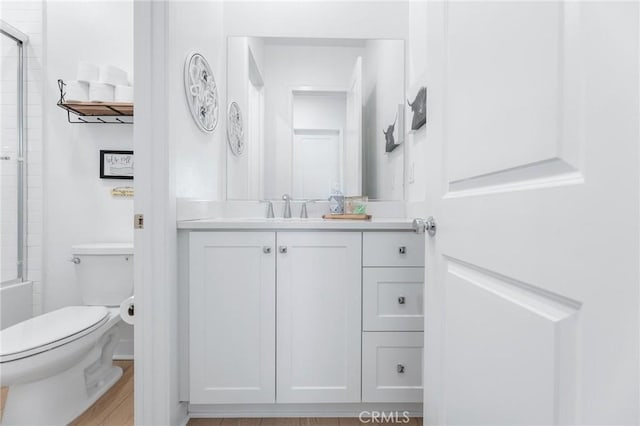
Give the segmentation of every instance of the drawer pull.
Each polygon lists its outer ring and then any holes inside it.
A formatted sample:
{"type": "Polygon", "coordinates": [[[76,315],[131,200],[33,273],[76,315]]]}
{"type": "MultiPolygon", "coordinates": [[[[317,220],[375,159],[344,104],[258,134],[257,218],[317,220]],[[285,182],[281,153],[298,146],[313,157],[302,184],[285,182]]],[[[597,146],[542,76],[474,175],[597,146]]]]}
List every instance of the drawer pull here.
{"type": "Polygon", "coordinates": [[[404,296],[400,296],[399,298],[398,296],[398,302],[400,305],[404,305],[405,303],[405,298],[404,296]]]}
{"type": "Polygon", "coordinates": [[[400,364],[397,364],[397,371],[398,373],[403,374],[405,372],[405,368],[404,365],[400,364]]]}
{"type": "Polygon", "coordinates": [[[399,249],[399,254],[406,254],[406,247],[404,246],[400,246],[399,249]]]}
{"type": "Polygon", "coordinates": [[[263,253],[268,254],[270,254],[272,250],[272,248],[268,246],[264,246],[263,249],[263,253]]]}
{"type": "Polygon", "coordinates": [[[289,249],[285,246],[280,246],[279,249],[279,253],[286,254],[288,250],[289,249]]]}

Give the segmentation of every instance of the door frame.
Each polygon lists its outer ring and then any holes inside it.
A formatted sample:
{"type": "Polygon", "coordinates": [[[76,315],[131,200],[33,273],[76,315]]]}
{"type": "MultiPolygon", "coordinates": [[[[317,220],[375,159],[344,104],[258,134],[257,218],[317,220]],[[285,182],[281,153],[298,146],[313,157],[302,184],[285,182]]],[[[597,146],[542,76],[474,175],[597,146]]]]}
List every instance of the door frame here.
{"type": "Polygon", "coordinates": [[[178,389],[177,298],[177,244],[174,148],[169,138],[168,128],[170,120],[168,109],[169,101],[167,91],[169,4],[165,2],[134,2],[134,48],[137,53],[134,59],[136,74],[134,141],[136,161],[134,212],[144,215],[144,228],[134,230],[135,261],[134,266],[134,289],[136,308],[134,335],[134,359],[136,364],[134,379],[135,424],[185,424],[188,418],[187,405],[179,401],[178,389]]]}

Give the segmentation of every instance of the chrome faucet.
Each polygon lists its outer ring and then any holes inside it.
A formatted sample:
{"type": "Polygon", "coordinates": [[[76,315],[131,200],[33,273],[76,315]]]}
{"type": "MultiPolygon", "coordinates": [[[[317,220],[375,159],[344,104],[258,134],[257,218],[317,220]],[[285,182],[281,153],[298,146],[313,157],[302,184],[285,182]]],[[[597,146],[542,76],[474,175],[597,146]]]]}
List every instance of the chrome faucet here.
{"type": "Polygon", "coordinates": [[[275,217],[274,213],[273,204],[271,200],[260,200],[260,203],[265,203],[267,204],[267,208],[266,217],[269,218],[273,218],[275,217]]]}
{"type": "Polygon", "coordinates": [[[284,218],[291,218],[291,197],[287,194],[283,194],[282,198],[285,202],[284,210],[283,215],[284,218]]]}

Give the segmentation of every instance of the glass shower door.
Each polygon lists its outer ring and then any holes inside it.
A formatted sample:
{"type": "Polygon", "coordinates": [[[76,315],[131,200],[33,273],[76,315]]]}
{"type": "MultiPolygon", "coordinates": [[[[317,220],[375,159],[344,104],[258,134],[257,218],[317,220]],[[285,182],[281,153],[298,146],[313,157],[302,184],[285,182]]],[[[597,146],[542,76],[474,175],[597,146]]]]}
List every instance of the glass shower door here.
{"type": "Polygon", "coordinates": [[[24,276],[24,204],[25,200],[24,187],[24,159],[23,126],[24,122],[23,109],[23,70],[22,43],[3,32],[0,35],[0,70],[1,74],[0,78],[0,283],[22,281],[24,276]]]}

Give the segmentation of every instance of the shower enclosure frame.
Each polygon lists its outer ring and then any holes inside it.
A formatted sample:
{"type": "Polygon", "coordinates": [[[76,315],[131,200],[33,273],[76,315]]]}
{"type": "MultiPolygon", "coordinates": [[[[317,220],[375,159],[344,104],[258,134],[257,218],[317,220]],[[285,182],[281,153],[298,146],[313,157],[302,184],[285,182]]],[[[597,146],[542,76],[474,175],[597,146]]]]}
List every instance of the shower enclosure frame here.
{"type": "Polygon", "coordinates": [[[0,34],[9,38],[17,43],[18,51],[18,67],[17,71],[18,89],[17,93],[18,97],[17,102],[17,134],[18,138],[17,143],[17,206],[18,210],[17,221],[17,252],[16,277],[13,281],[22,282],[26,280],[26,251],[27,231],[26,227],[27,221],[26,190],[26,157],[27,153],[26,140],[26,120],[25,97],[26,88],[25,67],[25,46],[28,42],[28,36],[2,20],[0,20],[0,34]]]}

